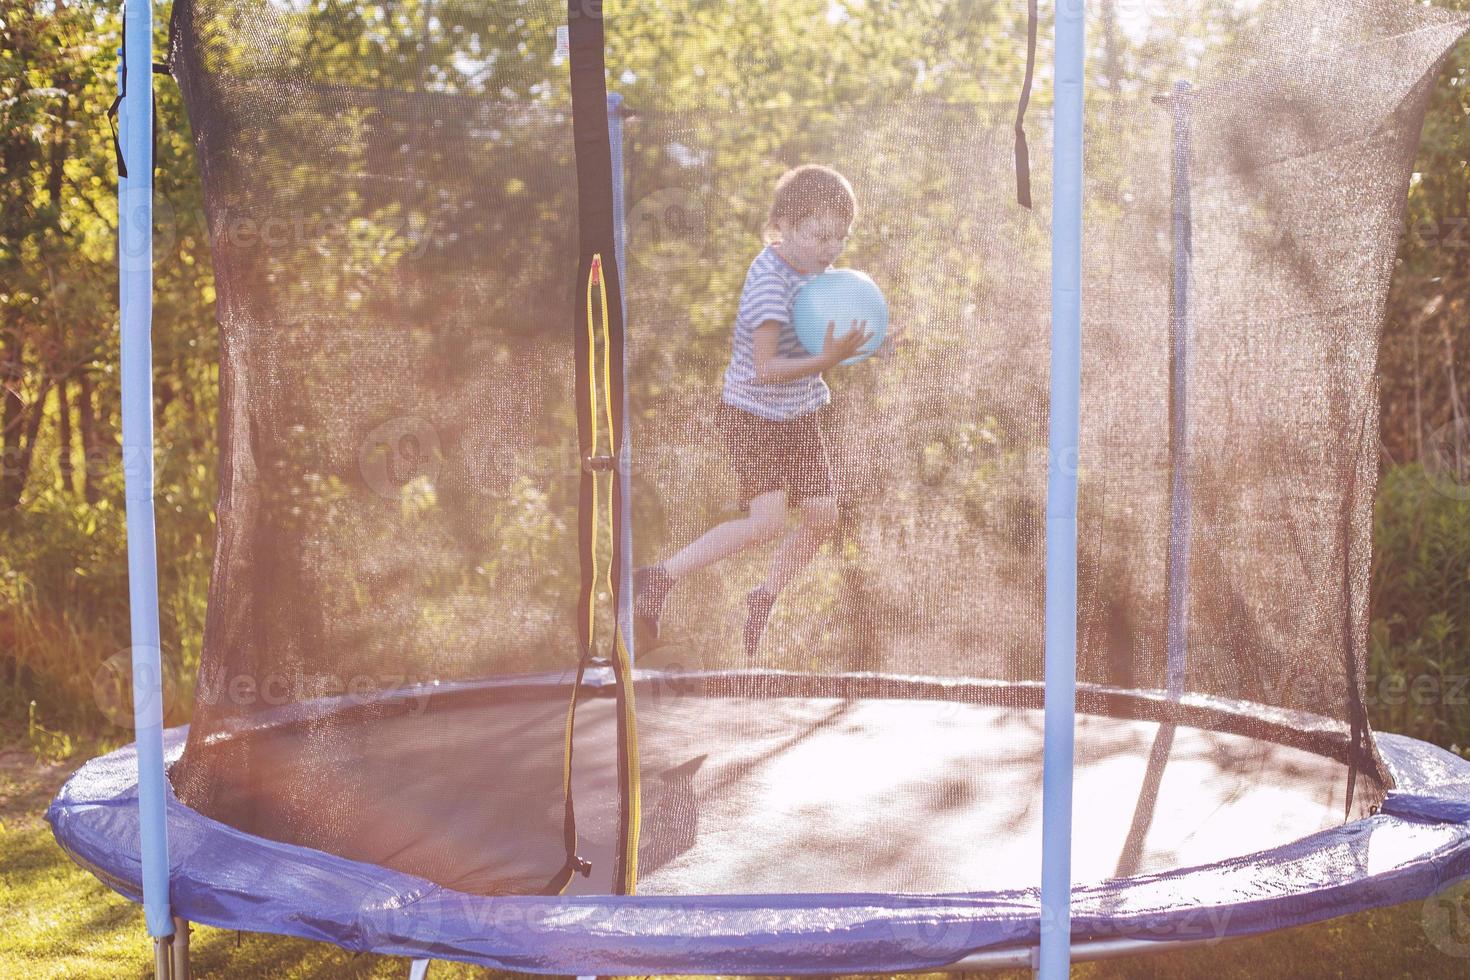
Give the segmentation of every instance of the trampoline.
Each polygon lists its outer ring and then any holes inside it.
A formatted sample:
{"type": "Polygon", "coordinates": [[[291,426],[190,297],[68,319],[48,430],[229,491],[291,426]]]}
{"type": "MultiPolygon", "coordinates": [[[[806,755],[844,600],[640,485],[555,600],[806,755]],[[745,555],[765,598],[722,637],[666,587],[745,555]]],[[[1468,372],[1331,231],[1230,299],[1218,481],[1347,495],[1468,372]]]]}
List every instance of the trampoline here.
{"type": "MultiPolygon", "coordinates": [[[[917,12],[861,3],[608,3],[369,4],[175,0],[164,63],[183,91],[203,182],[219,301],[221,454],[217,541],[192,723],[164,731],[150,466],[127,468],[137,744],[85,764],[47,812],[62,848],[112,888],[144,905],[160,976],[187,977],[187,922],[304,937],[362,951],[554,974],[895,972],[1027,962],[1052,979],[1078,958],[1249,935],[1431,895],[1470,874],[1470,764],[1448,751],[1368,727],[1367,614],[1377,416],[1374,362],[1404,194],[1435,70],[1470,25],[1465,15],[1395,0],[1197,4],[1105,12],[953,0],[917,12]],[[686,553],[709,527],[746,527],[745,470],[715,411],[737,311],[778,177],[813,161],[846,175],[857,213],[843,262],[872,274],[908,338],[890,357],[828,367],[817,450],[834,526],[790,503],[780,533],[677,580],[655,641],[634,631],[635,570],[686,553]],[[753,643],[748,602],[814,534],[753,643]]],[[[124,443],[131,459],[151,459],[148,70],[151,9],[128,5],[121,147],[124,443]]]]}
{"type": "MultiPolygon", "coordinates": [[[[639,853],[641,898],[614,898],[606,872],[576,879],[564,898],[532,898],[540,881],[507,881],[503,869],[526,860],[502,814],[533,818],[506,800],[528,789],[502,777],[518,764],[505,750],[510,730],[564,710],[556,677],[541,678],[539,694],[517,691],[512,712],[486,712],[508,695],[503,685],[471,685],[435,693],[431,710],[412,709],[422,691],[401,692],[367,729],[362,705],[332,699],[223,737],[206,751],[226,757],[251,751],[272,778],[224,788],[231,826],[209,819],[169,797],[173,902],[195,921],[250,927],[400,955],[461,959],[522,971],[831,972],[834,962],[887,971],[950,966],[977,950],[1034,945],[1040,911],[1034,882],[1042,851],[1037,822],[1025,812],[1040,795],[1042,691],[1031,685],[945,683],[874,675],[822,678],[753,672],[678,676],[679,697],[657,696],[670,677],[639,677],[641,728],[659,748],[643,758],[645,835],[639,853]],[[308,750],[307,719],[326,713],[352,733],[327,760],[308,750]],[[350,778],[332,792],[332,808],[298,789],[324,761],[350,778]],[[762,731],[712,752],[706,733],[759,713],[762,731]],[[977,847],[966,827],[1006,827],[977,847]],[[885,766],[894,752],[919,755],[923,766],[885,766]],[[896,775],[885,783],[857,778],[875,764],[896,775]]],[[[1374,812],[1344,823],[1344,746],[1322,719],[1208,699],[1184,700],[1085,686],[1079,690],[1077,791],[1089,810],[1074,832],[1074,935],[1103,950],[1108,940],[1202,942],[1305,922],[1429,894],[1470,872],[1470,767],[1451,753],[1397,735],[1378,737],[1395,788],[1374,812]]],[[[89,762],[61,791],[50,816],[71,854],[115,889],[137,899],[138,883],[137,827],[134,749],[89,762]]],[[[597,870],[610,868],[617,823],[614,766],[592,749],[575,788],[585,855],[597,870]]],[[[589,674],[577,734],[588,746],[615,745],[611,672],[589,674]]],[[[166,742],[170,764],[177,764],[186,734],[175,729],[166,742]]]]}

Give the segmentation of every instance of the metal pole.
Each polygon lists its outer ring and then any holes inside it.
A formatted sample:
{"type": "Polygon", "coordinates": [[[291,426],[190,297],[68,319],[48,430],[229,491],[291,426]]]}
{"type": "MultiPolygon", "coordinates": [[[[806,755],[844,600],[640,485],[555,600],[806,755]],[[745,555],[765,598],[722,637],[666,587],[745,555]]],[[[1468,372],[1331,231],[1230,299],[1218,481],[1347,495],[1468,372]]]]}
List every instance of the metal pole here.
{"type": "MultiPolygon", "coordinates": [[[[1115,958],[1138,957],[1218,944],[1224,937],[1213,937],[1196,940],[1143,940],[1131,939],[1095,940],[1077,943],[1072,948],[1072,962],[1090,962],[1115,958]]],[[[1005,969],[1029,969],[1034,973],[1037,967],[1038,948],[1031,946],[990,950],[971,954],[955,962],[933,969],[945,973],[964,973],[1005,969]]]]}
{"type": "Polygon", "coordinates": [[[620,509],[621,523],[619,572],[620,576],[620,594],[616,597],[625,646],[631,662],[636,662],[633,625],[633,575],[631,459],[626,351],[628,335],[624,150],[624,108],[622,95],[610,92],[607,97],[608,125],[611,156],[614,243],[623,317],[625,346],[622,409],[623,426],[620,456],[616,471],[620,492],[620,509]]]}
{"type": "Polygon", "coordinates": [[[171,963],[171,980],[191,980],[190,951],[190,924],[185,920],[176,916],[173,920],[174,924],[174,934],[171,941],[172,952],[171,963]]]}
{"type": "Polygon", "coordinates": [[[173,964],[172,943],[173,936],[157,936],[153,938],[154,958],[154,970],[155,980],[173,980],[172,968],[173,964]]]}
{"type": "Polygon", "coordinates": [[[1190,538],[1190,486],[1187,480],[1188,450],[1188,378],[1190,358],[1189,292],[1192,257],[1192,213],[1190,183],[1190,155],[1191,143],[1189,83],[1181,80],[1174,85],[1170,99],[1173,151],[1171,169],[1173,262],[1171,278],[1170,336],[1171,340],[1171,512],[1167,578],[1168,613],[1166,637],[1168,694],[1177,699],[1184,691],[1187,664],[1188,593],[1190,538]]]}
{"type": "Polygon", "coordinates": [[[1075,714],[1077,607],[1077,497],[1081,351],[1081,284],[1084,28],[1085,0],[1058,0],[1055,16],[1055,106],[1053,126],[1052,221],[1052,330],[1045,586],[1045,697],[1040,948],[1036,973],[1044,980],[1063,980],[1069,975],[1072,796],[1075,714]]]}
{"type": "MultiPolygon", "coordinates": [[[[626,230],[624,156],[624,99],[619,93],[609,93],[607,97],[610,148],[613,178],[612,197],[614,213],[614,231],[615,253],[619,271],[625,284],[626,230]]],[[[623,311],[626,318],[626,293],[623,293],[623,311]]]]}
{"type": "Polygon", "coordinates": [[[136,749],[139,771],[139,802],[143,903],[148,932],[165,946],[174,929],[169,900],[169,862],[166,830],[163,737],[163,700],[154,515],[151,350],[152,287],[152,15],[150,0],[132,0],[124,6],[124,44],[120,83],[123,95],[120,114],[120,142],[128,176],[119,176],[119,274],[122,429],[136,749]]]}

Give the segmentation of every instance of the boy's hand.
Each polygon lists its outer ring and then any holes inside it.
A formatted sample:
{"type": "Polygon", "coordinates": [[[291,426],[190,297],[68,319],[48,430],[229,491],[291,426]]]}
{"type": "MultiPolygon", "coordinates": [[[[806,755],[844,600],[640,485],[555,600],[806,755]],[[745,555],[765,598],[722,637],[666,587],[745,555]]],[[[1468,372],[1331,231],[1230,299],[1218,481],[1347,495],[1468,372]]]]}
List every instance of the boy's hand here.
{"type": "Polygon", "coordinates": [[[890,358],[900,344],[904,343],[907,330],[907,325],[891,324],[889,330],[884,340],[879,346],[875,353],[879,359],[886,360],[890,358]]]}
{"type": "Polygon", "coordinates": [[[836,337],[836,320],[829,321],[825,334],[822,356],[833,366],[858,354],[861,350],[872,338],[873,334],[867,328],[867,321],[854,319],[851,324],[851,329],[840,337],[836,337]]]}

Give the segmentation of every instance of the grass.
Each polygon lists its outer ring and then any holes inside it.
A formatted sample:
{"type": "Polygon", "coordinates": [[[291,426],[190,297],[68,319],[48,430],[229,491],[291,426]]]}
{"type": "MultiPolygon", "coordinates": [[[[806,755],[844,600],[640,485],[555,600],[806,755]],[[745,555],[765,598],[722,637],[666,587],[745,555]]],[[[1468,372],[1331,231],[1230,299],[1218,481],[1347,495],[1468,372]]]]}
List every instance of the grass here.
{"type": "MultiPolygon", "coordinates": [[[[0,752],[0,977],[53,978],[142,978],[150,975],[151,961],[140,910],[73,864],[55,843],[43,819],[44,807],[76,762],[39,760],[29,747],[14,743],[0,752]]],[[[1458,888],[1429,903],[1414,902],[1264,936],[1233,940],[1205,947],[1077,966],[1072,976],[1088,980],[1147,978],[1151,980],[1257,980],[1262,977],[1431,980],[1470,977],[1470,888],[1458,888]]],[[[202,978],[406,978],[406,960],[353,954],[326,944],[200,927],[194,930],[192,948],[195,976],[202,978]]],[[[494,972],[461,964],[437,963],[429,970],[432,980],[494,976],[494,972]]],[[[1028,975],[1013,970],[982,974],[989,980],[1020,980],[1028,975]]]]}

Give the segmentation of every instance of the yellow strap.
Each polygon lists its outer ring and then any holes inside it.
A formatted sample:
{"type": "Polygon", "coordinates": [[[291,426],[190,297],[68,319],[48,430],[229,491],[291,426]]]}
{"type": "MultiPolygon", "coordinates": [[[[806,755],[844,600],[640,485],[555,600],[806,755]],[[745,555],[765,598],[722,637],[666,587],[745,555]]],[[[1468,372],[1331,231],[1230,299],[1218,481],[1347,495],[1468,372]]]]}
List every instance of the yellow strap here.
{"type": "MultiPolygon", "coordinates": [[[[594,257],[594,268],[597,272],[603,341],[603,378],[604,412],[612,451],[615,457],[618,449],[618,441],[614,423],[611,370],[611,342],[608,315],[608,301],[605,278],[601,275],[601,262],[600,255],[594,257]]],[[[615,522],[610,520],[608,524],[609,556],[616,554],[615,522]]],[[[613,595],[613,564],[610,560],[607,572],[607,586],[609,595],[613,595]]],[[[618,460],[614,458],[613,479],[616,479],[618,460]]],[[[594,424],[594,438],[596,429],[594,424]]]]}
{"type": "MultiPolygon", "coordinates": [[[[601,310],[605,319],[606,305],[605,290],[601,283],[601,255],[594,255],[587,285],[586,310],[589,404],[592,408],[591,417],[591,457],[597,457],[599,445],[599,427],[596,410],[597,398],[595,331],[594,319],[598,311],[594,306],[593,289],[597,286],[601,295],[601,310]]],[[[598,521],[600,507],[598,481],[593,470],[592,553],[591,593],[586,597],[588,610],[585,635],[589,651],[595,638],[597,559],[596,548],[598,521]]],[[[570,800],[572,792],[572,768],[575,716],[580,691],[574,690],[569,704],[565,728],[563,782],[566,799],[570,800]]],[[[603,330],[606,335],[605,322],[603,330]]]]}
{"type": "MultiPolygon", "coordinates": [[[[611,364],[611,340],[608,313],[609,304],[600,253],[592,257],[586,295],[589,402],[591,409],[591,457],[597,458],[601,444],[601,421],[606,423],[613,454],[619,449],[614,422],[611,364]],[[600,322],[602,345],[602,420],[598,420],[597,326],[600,322]]],[[[616,628],[613,647],[618,676],[622,679],[623,728],[626,733],[628,832],[625,848],[623,891],[628,895],[636,891],[641,817],[641,789],[632,667],[621,628],[616,628]]],[[[593,470],[592,569],[593,594],[588,596],[587,638],[595,640],[597,561],[597,543],[602,505],[602,495],[598,472],[593,470]]],[[[571,792],[572,717],[569,713],[568,722],[565,782],[567,793],[571,792]]],[[[616,521],[608,520],[609,555],[616,555],[616,521]]],[[[608,563],[606,578],[609,594],[613,594],[613,562],[608,563]]],[[[614,458],[614,473],[619,462],[614,458]]]]}
{"type": "Polygon", "coordinates": [[[635,895],[638,878],[638,856],[641,827],[641,785],[633,678],[630,661],[620,628],[614,644],[620,672],[625,681],[622,687],[625,729],[627,733],[628,783],[626,794],[629,815],[627,837],[625,844],[624,894],[635,895]]]}
{"type": "MultiPolygon", "coordinates": [[[[618,673],[624,680],[622,687],[623,720],[627,738],[628,777],[627,804],[629,809],[628,838],[625,845],[624,892],[632,895],[636,892],[641,815],[640,778],[632,668],[621,627],[615,630],[614,652],[618,665],[618,673]]],[[[611,356],[612,344],[609,325],[607,292],[605,278],[597,275],[603,339],[603,405],[605,421],[609,432],[612,451],[615,457],[619,449],[612,396],[611,356]]],[[[608,520],[609,555],[616,555],[616,521],[608,520]]],[[[613,595],[613,563],[609,562],[607,573],[608,594],[613,595]]],[[[600,271],[600,255],[594,258],[594,269],[600,271]]],[[[616,469],[620,461],[614,458],[613,480],[617,478],[616,469]]]]}
{"type": "MultiPolygon", "coordinates": [[[[607,333],[606,320],[607,305],[605,288],[602,278],[600,254],[595,254],[592,259],[587,288],[587,342],[589,401],[591,423],[590,456],[594,459],[599,455],[600,439],[600,426],[597,411],[598,397],[595,317],[600,311],[604,337],[607,333]],[[599,305],[594,307],[594,289],[597,290],[599,305]]],[[[585,632],[590,644],[595,638],[596,601],[595,586],[598,577],[597,564],[597,541],[601,508],[600,497],[600,486],[595,469],[592,473],[593,494],[591,524],[592,554],[592,593],[588,597],[588,619],[585,632]]]]}
{"type": "MultiPolygon", "coordinates": [[[[574,687],[569,703],[565,728],[564,751],[564,800],[569,801],[572,793],[572,762],[574,727],[579,691],[574,687]]],[[[572,881],[573,873],[568,873],[558,892],[563,894],[572,881]]],[[[574,681],[574,685],[579,685],[580,673],[574,681]]]]}

